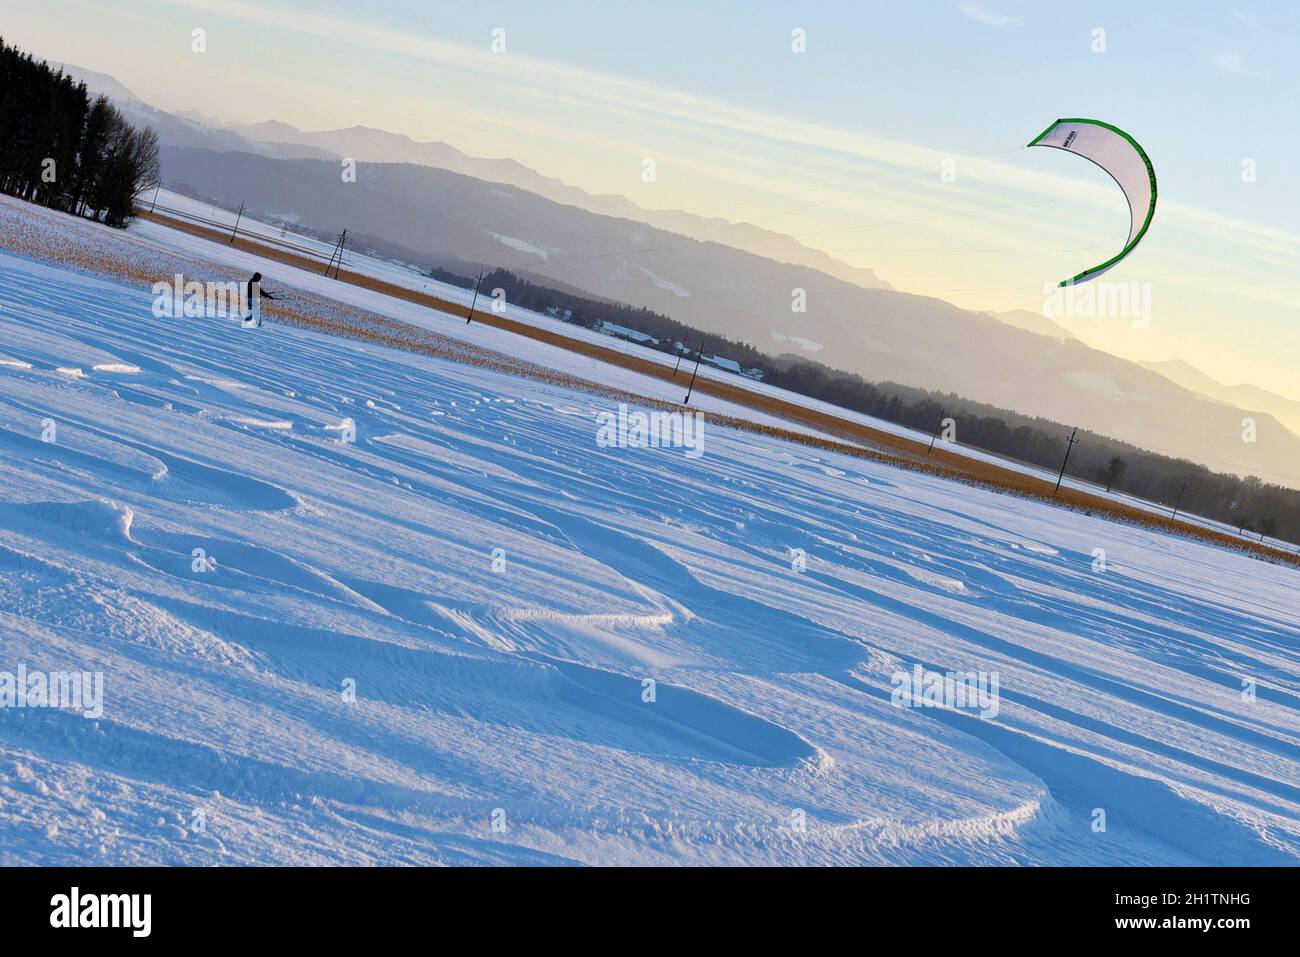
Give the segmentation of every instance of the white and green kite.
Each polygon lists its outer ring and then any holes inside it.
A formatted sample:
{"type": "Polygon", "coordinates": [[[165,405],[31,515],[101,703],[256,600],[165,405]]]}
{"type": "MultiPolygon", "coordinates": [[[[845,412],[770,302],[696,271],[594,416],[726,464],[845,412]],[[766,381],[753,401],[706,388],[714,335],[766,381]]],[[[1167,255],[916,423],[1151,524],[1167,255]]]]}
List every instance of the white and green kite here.
{"type": "Polygon", "coordinates": [[[1127,243],[1116,256],[1071,278],[1060,282],[1061,287],[1091,280],[1116,265],[1132,251],[1147,232],[1155,211],[1157,192],[1156,180],[1150,159],[1140,145],[1128,134],[1112,125],[1092,119],[1066,118],[1057,120],[1027,146],[1051,147],[1074,153],[1088,159],[1109,174],[1121,188],[1129,204],[1131,222],[1127,243]]]}

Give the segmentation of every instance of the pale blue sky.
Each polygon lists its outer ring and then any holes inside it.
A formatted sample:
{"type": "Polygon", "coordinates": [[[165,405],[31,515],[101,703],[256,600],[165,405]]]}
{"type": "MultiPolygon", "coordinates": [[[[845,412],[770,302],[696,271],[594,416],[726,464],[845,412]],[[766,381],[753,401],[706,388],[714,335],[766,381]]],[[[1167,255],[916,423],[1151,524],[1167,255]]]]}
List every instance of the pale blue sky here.
{"type": "Polygon", "coordinates": [[[375,5],[284,0],[141,0],[108,4],[83,0],[0,0],[4,34],[37,53],[112,74],[151,103],[246,122],[275,118],[309,129],[367,124],[452,144],[474,155],[508,156],[594,192],[619,192],[646,206],[714,213],[789,233],[903,287],[978,309],[1042,308],[1042,286],[1107,258],[1121,246],[1128,213],[1113,184],[1078,158],[1022,146],[1057,116],[1093,116],[1132,132],[1151,154],[1160,183],[1160,211],[1142,247],[1108,278],[1152,283],[1153,321],[1145,330],[1110,320],[1071,325],[1086,341],[1135,359],[1186,358],[1219,378],[1300,394],[1294,370],[1300,347],[1300,137],[1294,118],[1300,15],[1288,4],[1133,3],[990,0],[775,2],[391,2],[375,5]],[[208,54],[190,52],[192,28],[208,30],[208,54]],[[491,30],[506,29],[506,53],[490,53],[491,30]],[[657,183],[639,179],[645,156],[658,162],[657,183]],[[807,31],[807,53],[791,52],[793,28],[807,31]],[[1242,182],[1242,162],[1256,162],[1257,182],[1242,182]],[[945,159],[955,161],[956,183],[939,178],[945,159]],[[1106,52],[1092,52],[1096,28],[1105,30],[1106,52]]]}

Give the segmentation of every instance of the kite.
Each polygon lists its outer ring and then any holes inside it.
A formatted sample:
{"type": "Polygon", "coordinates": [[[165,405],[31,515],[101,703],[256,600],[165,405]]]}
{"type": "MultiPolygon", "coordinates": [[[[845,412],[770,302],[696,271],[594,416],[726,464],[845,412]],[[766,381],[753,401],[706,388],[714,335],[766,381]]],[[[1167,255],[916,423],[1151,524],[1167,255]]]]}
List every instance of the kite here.
{"type": "Polygon", "coordinates": [[[1128,134],[1112,125],[1093,119],[1070,118],[1058,119],[1028,145],[1061,149],[1084,157],[1108,173],[1120,187],[1128,201],[1130,213],[1130,228],[1126,244],[1120,252],[1112,258],[1073,277],[1060,282],[1060,286],[1072,285],[1092,279],[1116,265],[1136,247],[1148,230],[1155,211],[1157,192],[1156,179],[1150,159],[1140,145],[1128,134]]]}

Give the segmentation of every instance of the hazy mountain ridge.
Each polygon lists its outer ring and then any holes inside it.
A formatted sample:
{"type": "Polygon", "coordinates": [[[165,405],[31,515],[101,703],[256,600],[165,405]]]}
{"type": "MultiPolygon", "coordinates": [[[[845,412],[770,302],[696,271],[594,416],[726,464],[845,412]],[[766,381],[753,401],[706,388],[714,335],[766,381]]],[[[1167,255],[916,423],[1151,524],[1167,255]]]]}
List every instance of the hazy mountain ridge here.
{"type": "Polygon", "coordinates": [[[1258,410],[1274,417],[1292,431],[1300,434],[1300,401],[1248,384],[1225,385],[1184,360],[1168,360],[1159,362],[1140,362],[1143,367],[1155,372],[1188,389],[1216,400],[1248,411],[1258,410]]]}
{"type": "MultiPolygon", "coordinates": [[[[786,352],[791,341],[823,361],[837,355],[836,365],[874,379],[960,392],[972,399],[1083,424],[1127,441],[1196,458],[1218,467],[1292,474],[1300,472],[1300,458],[1289,448],[1294,439],[1279,423],[1300,431],[1300,405],[1254,387],[1178,383],[1177,369],[1143,368],[1094,350],[1063,353],[1042,344],[1028,348],[1013,337],[1000,349],[990,347],[1011,333],[1027,333],[1057,346],[1079,344],[1065,328],[1037,314],[1020,310],[993,315],[966,312],[943,302],[896,292],[871,325],[845,318],[872,306],[872,300],[847,293],[835,280],[874,292],[895,292],[869,270],[854,268],[788,237],[753,226],[683,212],[645,210],[623,197],[594,195],[508,159],[493,160],[473,158],[445,143],[421,143],[401,135],[365,127],[308,133],[278,121],[222,127],[205,118],[167,113],[149,106],[111,76],[64,63],[63,70],[113,99],[131,122],[155,127],[164,145],[289,160],[400,156],[412,165],[462,174],[495,186],[486,195],[499,200],[529,197],[561,204],[552,218],[583,212],[623,221],[618,242],[568,263],[550,263],[555,249],[500,228],[482,229],[458,210],[458,234],[475,233],[477,241],[465,249],[436,236],[414,236],[400,226],[406,204],[396,204],[393,222],[371,221],[372,233],[446,265],[468,260],[506,265],[551,282],[653,308],[707,330],[747,339],[763,350],[786,352]],[[1225,402],[1264,412],[1263,432],[1277,432],[1281,454],[1239,442],[1240,420],[1224,420],[1225,402]],[[1202,451],[1195,414],[1164,409],[1190,399],[1217,407],[1200,415],[1216,438],[1217,452],[1202,451]],[[772,314],[773,302],[786,302],[795,286],[818,292],[804,318],[772,314]],[[980,337],[982,348],[961,346],[942,354],[916,343],[938,336],[955,341],[980,337]],[[711,250],[712,276],[691,263],[690,237],[711,250]],[[1058,358],[1058,366],[1012,355],[1016,347],[1058,358]],[[619,258],[615,253],[645,246],[652,235],[660,248],[619,258]],[[773,272],[753,263],[760,256],[787,268],[773,272]],[[615,270],[592,268],[604,259],[618,262],[615,270]],[[1146,413],[1131,419],[1122,410],[1140,407],[1146,413]],[[736,276],[721,276],[719,269],[736,269],[736,276]],[[1133,377],[1136,368],[1153,378],[1133,377]]],[[[321,212],[308,197],[298,197],[298,214],[308,222],[321,212]]],[[[526,233],[535,226],[527,222],[511,227],[526,233]]],[[[288,207],[271,201],[266,210],[285,211],[288,207]]]]}
{"type": "Polygon", "coordinates": [[[1027,310],[1012,310],[1010,311],[990,313],[994,317],[1007,324],[1024,330],[1059,339],[1077,339],[1070,331],[1058,323],[1038,313],[1027,310]]]}
{"type": "Polygon", "coordinates": [[[404,135],[362,126],[336,130],[307,132],[276,120],[246,126],[234,125],[230,128],[251,141],[312,146],[339,157],[347,156],[360,161],[406,163],[443,169],[484,180],[514,186],[551,200],[602,215],[630,219],[693,238],[721,242],[766,257],[813,268],[867,288],[894,288],[867,269],[851,266],[783,234],[749,224],[675,210],[648,210],[619,195],[593,194],[536,171],[512,159],[489,159],[472,157],[444,142],[418,142],[404,135]]]}
{"type": "Polygon", "coordinates": [[[153,108],[109,75],[68,64],[52,64],[85,83],[90,91],[111,98],[133,124],[153,126],[164,145],[226,151],[240,151],[286,159],[350,157],[359,161],[406,163],[428,166],[517,187],[558,202],[603,215],[632,219],[693,238],[722,242],[759,255],[809,267],[867,288],[894,288],[869,269],[852,266],[789,236],[747,223],[702,216],[682,210],[649,210],[619,195],[590,193],[508,158],[494,159],[472,157],[444,142],[420,142],[401,134],[362,126],[326,131],[306,132],[282,121],[270,120],[259,123],[220,125],[207,118],[171,113],[153,108]]]}
{"type": "Polygon", "coordinates": [[[153,127],[157,132],[161,143],[166,145],[223,151],[246,151],[279,158],[328,158],[334,155],[307,145],[291,144],[259,144],[213,122],[193,114],[173,113],[157,109],[141,99],[131,90],[111,76],[70,64],[49,61],[51,66],[58,68],[76,80],[85,83],[90,94],[107,96],[133,125],[153,127]]]}
{"type": "Polygon", "coordinates": [[[60,70],[75,81],[85,84],[90,94],[106,96],[120,106],[132,102],[139,103],[143,102],[135,93],[111,76],[74,65],[51,60],[47,62],[50,67],[60,70]]]}

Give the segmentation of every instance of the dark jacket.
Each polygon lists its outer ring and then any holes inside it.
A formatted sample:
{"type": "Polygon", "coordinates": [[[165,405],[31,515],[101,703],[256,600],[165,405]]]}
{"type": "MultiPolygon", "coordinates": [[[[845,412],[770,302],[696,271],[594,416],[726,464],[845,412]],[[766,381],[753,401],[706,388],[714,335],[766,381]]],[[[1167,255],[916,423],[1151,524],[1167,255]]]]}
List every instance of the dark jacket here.
{"type": "MultiPolygon", "coordinates": [[[[251,313],[252,309],[252,289],[254,281],[251,277],[244,287],[244,306],[246,312],[251,313]]],[[[273,301],[277,298],[261,287],[261,280],[257,280],[259,284],[259,298],[273,301]]]]}

